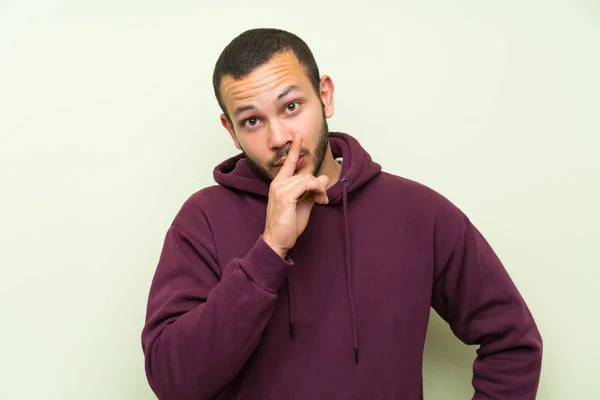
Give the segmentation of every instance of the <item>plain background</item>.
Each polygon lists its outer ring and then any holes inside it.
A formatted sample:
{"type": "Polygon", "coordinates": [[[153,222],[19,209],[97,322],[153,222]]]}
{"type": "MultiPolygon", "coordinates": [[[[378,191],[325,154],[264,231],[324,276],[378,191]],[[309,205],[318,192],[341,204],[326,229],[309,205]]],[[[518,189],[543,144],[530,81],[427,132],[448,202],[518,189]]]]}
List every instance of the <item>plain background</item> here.
{"type": "MultiPolygon", "coordinates": [[[[237,152],[218,119],[219,110],[211,88],[212,67],[222,49],[236,34],[253,27],[279,27],[299,34],[313,50],[322,73],[331,75],[336,85],[336,111],[329,128],[354,134],[384,170],[419,181],[443,193],[469,215],[498,253],[536,317],[546,345],[539,400],[600,399],[599,379],[598,262],[596,251],[600,243],[600,3],[596,0],[447,1],[289,2],[220,2],[218,6],[198,1],[0,1],[0,398],[4,400],[39,399],[154,399],[145,379],[140,341],[148,290],[167,228],[185,198],[212,182],[212,167],[237,152]]],[[[426,399],[468,399],[471,395],[471,365],[476,349],[461,344],[438,316],[432,316],[425,354],[424,382],[426,399]]]]}

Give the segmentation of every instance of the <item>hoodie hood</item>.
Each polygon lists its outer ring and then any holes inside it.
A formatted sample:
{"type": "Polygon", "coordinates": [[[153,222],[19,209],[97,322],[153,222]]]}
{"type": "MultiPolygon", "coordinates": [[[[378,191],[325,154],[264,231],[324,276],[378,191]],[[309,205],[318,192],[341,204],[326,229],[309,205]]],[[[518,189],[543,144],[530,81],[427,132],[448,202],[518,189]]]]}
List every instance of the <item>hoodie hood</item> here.
{"type": "MultiPolygon", "coordinates": [[[[337,132],[329,132],[329,141],[334,158],[343,157],[343,164],[339,180],[327,190],[330,205],[339,205],[342,201],[342,181],[347,182],[347,193],[349,194],[358,189],[375,177],[381,170],[381,166],[373,161],[371,157],[362,147],[358,141],[348,134],[337,132]]],[[[220,185],[241,191],[261,196],[268,197],[270,184],[259,177],[249,165],[244,154],[241,153],[224,161],[215,167],[213,174],[215,181],[220,185]]]]}

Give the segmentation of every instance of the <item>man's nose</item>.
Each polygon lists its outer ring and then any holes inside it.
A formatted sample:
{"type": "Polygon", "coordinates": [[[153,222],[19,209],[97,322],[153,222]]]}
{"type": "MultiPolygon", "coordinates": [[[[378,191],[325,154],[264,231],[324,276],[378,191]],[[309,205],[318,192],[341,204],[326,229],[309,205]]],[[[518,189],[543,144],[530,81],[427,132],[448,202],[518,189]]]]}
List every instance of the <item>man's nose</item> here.
{"type": "Polygon", "coordinates": [[[283,123],[277,121],[269,123],[269,145],[271,148],[278,149],[284,148],[290,144],[293,140],[293,136],[290,131],[283,123]]]}

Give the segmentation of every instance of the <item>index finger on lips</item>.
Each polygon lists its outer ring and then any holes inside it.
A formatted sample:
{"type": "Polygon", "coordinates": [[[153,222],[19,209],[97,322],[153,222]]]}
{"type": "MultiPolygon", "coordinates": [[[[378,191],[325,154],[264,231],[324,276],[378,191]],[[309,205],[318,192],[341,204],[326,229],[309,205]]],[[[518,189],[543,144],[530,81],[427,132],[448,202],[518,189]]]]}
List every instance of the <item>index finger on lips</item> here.
{"type": "Polygon", "coordinates": [[[283,165],[277,176],[279,177],[288,178],[293,176],[302,146],[303,139],[302,135],[298,134],[292,143],[291,148],[283,165]]]}

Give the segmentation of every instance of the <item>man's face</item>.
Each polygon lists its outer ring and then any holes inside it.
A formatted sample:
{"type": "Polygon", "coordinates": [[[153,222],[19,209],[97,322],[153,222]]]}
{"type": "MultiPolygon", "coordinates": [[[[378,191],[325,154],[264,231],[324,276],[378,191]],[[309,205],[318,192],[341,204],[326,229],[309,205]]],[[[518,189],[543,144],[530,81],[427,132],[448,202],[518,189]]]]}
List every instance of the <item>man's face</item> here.
{"type": "Polygon", "coordinates": [[[321,168],[329,145],[326,119],[333,114],[333,84],[327,75],[321,79],[319,96],[317,95],[303,67],[291,51],[274,56],[271,60],[240,80],[235,80],[228,75],[223,78],[221,84],[221,95],[231,122],[222,114],[220,120],[229,132],[237,148],[243,151],[254,170],[266,180],[272,180],[277,174],[285,157],[298,134],[302,134],[303,144],[297,173],[309,173],[316,175],[321,168]]]}

